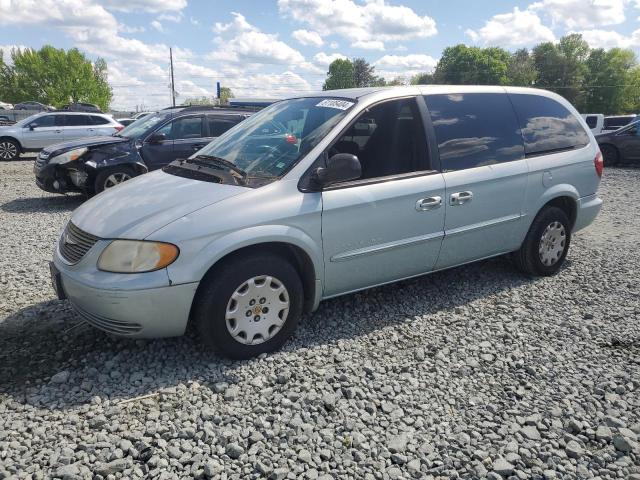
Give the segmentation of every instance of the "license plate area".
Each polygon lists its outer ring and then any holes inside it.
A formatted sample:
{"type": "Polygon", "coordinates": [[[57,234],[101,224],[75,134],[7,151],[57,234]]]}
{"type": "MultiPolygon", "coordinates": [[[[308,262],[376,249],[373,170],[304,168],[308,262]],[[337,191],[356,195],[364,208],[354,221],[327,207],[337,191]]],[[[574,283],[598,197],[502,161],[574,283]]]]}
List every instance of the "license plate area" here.
{"type": "Polygon", "coordinates": [[[53,262],[50,262],[49,265],[51,277],[52,285],[55,292],[59,300],[63,300],[67,298],[63,286],[62,281],[61,274],[53,262]]]}

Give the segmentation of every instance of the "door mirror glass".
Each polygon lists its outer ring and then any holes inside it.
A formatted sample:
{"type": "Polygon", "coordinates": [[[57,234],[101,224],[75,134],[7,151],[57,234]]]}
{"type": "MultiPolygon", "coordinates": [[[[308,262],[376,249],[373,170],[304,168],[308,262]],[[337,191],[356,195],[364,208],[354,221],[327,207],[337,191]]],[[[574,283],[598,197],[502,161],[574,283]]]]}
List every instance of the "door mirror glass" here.
{"type": "Polygon", "coordinates": [[[155,144],[159,143],[165,140],[166,140],[167,136],[165,133],[154,133],[149,137],[148,142],[148,143],[155,144]]]}
{"type": "Polygon", "coordinates": [[[333,184],[359,179],[362,174],[362,170],[360,162],[356,155],[345,153],[338,153],[328,159],[326,168],[322,167],[318,168],[314,173],[314,180],[319,187],[326,187],[333,184]]]}

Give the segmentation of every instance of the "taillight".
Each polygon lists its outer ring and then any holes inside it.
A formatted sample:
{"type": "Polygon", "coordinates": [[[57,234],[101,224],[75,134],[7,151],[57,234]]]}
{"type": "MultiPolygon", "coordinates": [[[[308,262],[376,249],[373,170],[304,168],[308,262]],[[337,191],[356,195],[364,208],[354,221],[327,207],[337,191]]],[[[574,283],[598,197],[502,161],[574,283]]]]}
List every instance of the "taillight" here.
{"type": "Polygon", "coordinates": [[[116,125],[118,126],[115,126],[116,131],[119,132],[124,129],[124,126],[120,125],[116,125]]]}
{"type": "Polygon", "coordinates": [[[599,178],[601,178],[603,173],[604,167],[604,163],[602,155],[602,154],[599,149],[594,159],[594,164],[596,172],[599,178]]]}

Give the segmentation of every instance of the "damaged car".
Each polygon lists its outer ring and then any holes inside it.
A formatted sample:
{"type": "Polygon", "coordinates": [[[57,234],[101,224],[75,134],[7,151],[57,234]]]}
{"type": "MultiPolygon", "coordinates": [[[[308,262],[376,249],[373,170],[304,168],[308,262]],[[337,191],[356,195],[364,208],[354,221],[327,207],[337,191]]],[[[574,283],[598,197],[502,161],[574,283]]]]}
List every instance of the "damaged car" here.
{"type": "Polygon", "coordinates": [[[43,190],[54,193],[80,192],[92,196],[144,173],[159,169],[179,158],[187,158],[219,136],[249,116],[253,111],[235,108],[201,107],[170,108],[144,116],[113,135],[87,138],[57,144],[44,148],[39,154],[34,165],[36,184],[43,190]]]}

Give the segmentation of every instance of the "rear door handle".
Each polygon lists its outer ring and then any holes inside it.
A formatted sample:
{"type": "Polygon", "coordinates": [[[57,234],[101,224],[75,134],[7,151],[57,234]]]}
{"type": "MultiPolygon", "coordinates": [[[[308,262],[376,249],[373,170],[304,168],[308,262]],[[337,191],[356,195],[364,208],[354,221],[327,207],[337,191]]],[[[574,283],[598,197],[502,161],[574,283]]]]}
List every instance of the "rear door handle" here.
{"type": "Polygon", "coordinates": [[[473,197],[473,193],[470,191],[461,191],[463,192],[458,192],[451,194],[450,199],[450,205],[454,206],[463,204],[471,201],[473,197]]]}
{"type": "Polygon", "coordinates": [[[430,197],[417,200],[415,207],[417,211],[426,211],[441,207],[442,202],[442,198],[439,196],[433,196],[435,197],[430,197]]]}

